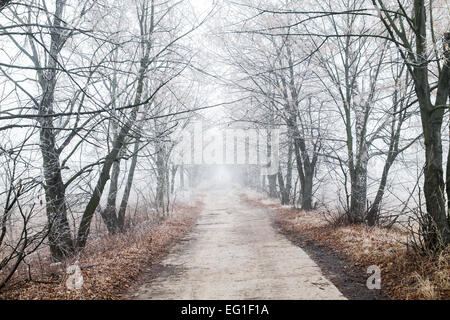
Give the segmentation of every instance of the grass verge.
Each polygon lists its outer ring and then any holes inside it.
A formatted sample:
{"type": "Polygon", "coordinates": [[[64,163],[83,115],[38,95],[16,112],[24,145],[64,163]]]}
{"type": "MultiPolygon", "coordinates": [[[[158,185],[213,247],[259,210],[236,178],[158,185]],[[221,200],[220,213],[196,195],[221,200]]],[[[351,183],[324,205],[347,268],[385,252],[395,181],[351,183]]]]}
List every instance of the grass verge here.
{"type": "MultiPolygon", "coordinates": [[[[280,206],[274,201],[270,202],[254,196],[242,195],[246,200],[254,205],[271,209],[275,213],[274,222],[283,234],[287,235],[290,240],[299,239],[304,240],[296,243],[317,245],[339,255],[339,256],[348,261],[356,268],[366,271],[369,266],[375,265],[379,267],[381,271],[383,298],[408,300],[419,299],[450,299],[450,247],[437,255],[419,255],[408,249],[408,233],[397,228],[388,229],[363,225],[336,225],[326,220],[325,214],[315,211],[305,212],[298,209],[280,206]]],[[[366,279],[370,276],[365,274],[366,279]]]]}
{"type": "Polygon", "coordinates": [[[29,300],[80,300],[113,300],[122,298],[124,293],[138,280],[141,273],[149,270],[165,256],[173,245],[192,229],[202,206],[202,202],[198,202],[193,206],[176,206],[172,215],[167,219],[159,224],[143,223],[122,234],[102,236],[97,239],[92,239],[84,252],[76,257],[59,264],[52,264],[48,261],[44,262],[34,259],[28,272],[23,267],[13,280],[0,292],[0,299],[29,300]],[[82,288],[78,290],[69,290],[65,284],[69,276],[65,273],[66,268],[76,262],[80,266],[84,282],[82,288]]]}

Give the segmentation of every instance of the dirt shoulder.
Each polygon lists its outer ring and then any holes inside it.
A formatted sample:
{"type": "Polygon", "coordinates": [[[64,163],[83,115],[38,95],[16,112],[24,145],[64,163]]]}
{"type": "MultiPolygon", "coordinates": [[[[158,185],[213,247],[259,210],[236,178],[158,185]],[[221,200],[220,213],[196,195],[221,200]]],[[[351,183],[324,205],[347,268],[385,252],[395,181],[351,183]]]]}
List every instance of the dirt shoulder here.
{"type": "Polygon", "coordinates": [[[0,293],[0,299],[39,300],[71,300],[75,299],[100,300],[110,300],[123,299],[125,293],[133,287],[139,284],[144,274],[155,271],[159,263],[179,240],[192,229],[201,210],[203,203],[199,201],[193,206],[177,206],[174,210],[174,214],[163,222],[157,225],[141,225],[130,230],[124,234],[103,237],[91,242],[84,254],[52,268],[48,263],[40,266],[34,265],[32,277],[24,272],[19,275],[0,293]],[[73,264],[77,259],[85,283],[80,290],[67,290],[66,283],[68,276],[65,272],[67,266],[73,264]]]}
{"type": "Polygon", "coordinates": [[[316,262],[327,277],[349,300],[368,300],[389,299],[384,290],[369,290],[366,285],[366,281],[368,276],[365,269],[352,261],[343,253],[319,241],[315,241],[314,236],[311,231],[300,231],[293,226],[290,222],[285,220],[282,217],[278,216],[274,218],[274,226],[279,232],[285,236],[294,244],[300,247],[307,252],[310,257],[316,262]]]}
{"type": "Polygon", "coordinates": [[[270,202],[254,195],[242,194],[246,201],[255,205],[269,209],[273,212],[273,223],[279,232],[284,235],[292,242],[306,251],[311,258],[319,265],[324,273],[343,294],[350,299],[450,299],[450,252],[444,252],[438,257],[424,257],[415,255],[406,249],[407,233],[397,229],[370,228],[364,225],[348,226],[332,226],[320,212],[304,212],[297,209],[279,206],[276,201],[270,202]],[[370,275],[366,273],[368,266],[378,266],[381,271],[381,290],[367,290],[366,281],[370,275]]]}

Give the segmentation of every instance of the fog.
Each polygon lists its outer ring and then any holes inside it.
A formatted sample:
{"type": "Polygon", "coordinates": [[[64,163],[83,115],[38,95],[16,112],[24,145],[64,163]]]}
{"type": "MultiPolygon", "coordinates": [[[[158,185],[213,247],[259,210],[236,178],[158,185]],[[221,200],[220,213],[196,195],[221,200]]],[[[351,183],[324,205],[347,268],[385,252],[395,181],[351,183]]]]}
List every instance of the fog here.
{"type": "Polygon", "coordinates": [[[132,213],[143,211],[155,221],[162,221],[200,188],[240,188],[258,193],[282,204],[308,211],[330,211],[346,214],[348,222],[382,226],[393,222],[405,222],[416,213],[425,210],[447,235],[447,171],[448,137],[447,133],[448,115],[448,1],[435,1],[425,6],[433,15],[432,24],[425,27],[426,43],[418,53],[413,30],[400,31],[388,15],[404,7],[399,4],[388,4],[389,9],[375,10],[372,1],[227,1],[156,1],[29,0],[18,3],[5,3],[0,12],[0,153],[2,164],[0,176],[0,198],[4,206],[2,225],[23,227],[26,214],[31,218],[34,232],[40,228],[48,231],[48,244],[54,259],[60,259],[68,251],[84,247],[89,240],[93,220],[102,232],[114,234],[132,220],[132,213]]]}

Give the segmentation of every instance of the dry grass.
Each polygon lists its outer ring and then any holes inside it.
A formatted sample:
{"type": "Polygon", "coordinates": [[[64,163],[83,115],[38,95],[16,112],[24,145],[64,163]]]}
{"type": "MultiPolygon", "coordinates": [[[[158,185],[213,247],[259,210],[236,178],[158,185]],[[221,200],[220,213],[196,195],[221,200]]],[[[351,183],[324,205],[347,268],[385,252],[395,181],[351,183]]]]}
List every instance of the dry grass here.
{"type": "Polygon", "coordinates": [[[437,256],[425,256],[416,254],[408,249],[408,233],[397,228],[387,229],[362,225],[337,225],[330,222],[324,214],[316,211],[306,212],[297,209],[282,207],[278,205],[266,205],[260,202],[260,198],[243,195],[243,199],[252,204],[273,209],[276,213],[277,224],[286,231],[308,236],[308,239],[326,246],[331,250],[342,254],[357,266],[364,268],[375,264],[382,270],[382,286],[391,299],[450,299],[450,248],[442,252],[437,256]]]}
{"type": "Polygon", "coordinates": [[[52,265],[48,260],[42,261],[35,260],[31,263],[33,272],[29,274],[23,270],[13,280],[0,294],[0,299],[23,299],[27,300],[34,299],[69,299],[120,299],[122,294],[135,282],[143,271],[147,271],[167,253],[171,246],[192,228],[201,209],[202,204],[198,202],[194,207],[177,206],[172,216],[163,222],[157,225],[143,223],[124,234],[100,237],[96,239],[92,239],[83,254],[56,266],[52,265]],[[79,290],[68,291],[65,284],[68,276],[65,273],[66,267],[74,263],[76,260],[81,268],[84,281],[83,287],[79,290]]]}

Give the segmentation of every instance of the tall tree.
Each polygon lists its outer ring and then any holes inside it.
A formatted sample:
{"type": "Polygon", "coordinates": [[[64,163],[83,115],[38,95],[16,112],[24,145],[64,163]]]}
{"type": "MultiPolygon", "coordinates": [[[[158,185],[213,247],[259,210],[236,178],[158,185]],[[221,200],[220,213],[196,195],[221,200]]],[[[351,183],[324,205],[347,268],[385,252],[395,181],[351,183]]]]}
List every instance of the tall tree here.
{"type": "Polygon", "coordinates": [[[433,15],[433,2],[428,3],[423,0],[414,0],[412,14],[408,15],[408,1],[399,1],[395,4],[389,4],[381,0],[372,0],[373,4],[379,13],[379,18],[386,29],[389,38],[396,44],[414,82],[415,90],[419,104],[425,147],[426,160],[424,172],[424,193],[426,201],[426,209],[430,219],[430,225],[425,236],[426,246],[432,249],[438,249],[450,243],[450,219],[448,215],[449,204],[446,200],[446,195],[450,202],[450,163],[448,165],[446,178],[444,181],[443,166],[442,125],[450,90],[450,32],[442,33],[442,50],[437,49],[439,38],[435,31],[436,27],[433,15]]]}

